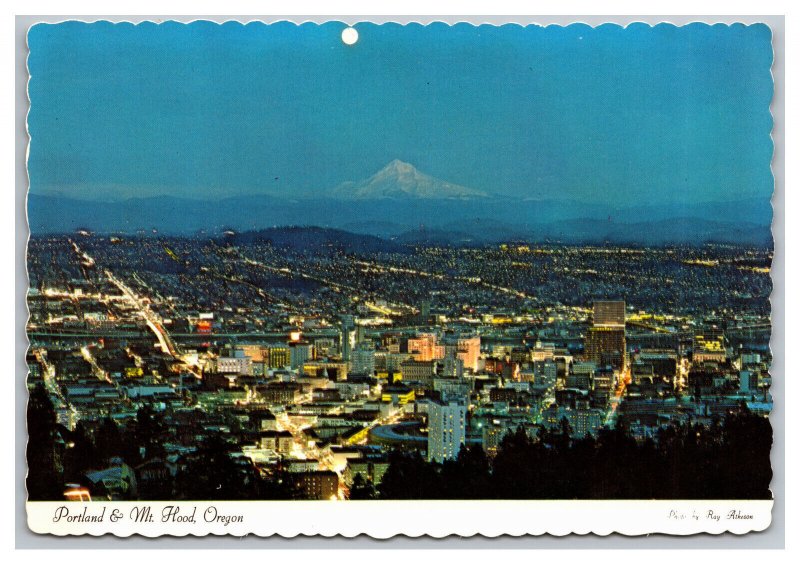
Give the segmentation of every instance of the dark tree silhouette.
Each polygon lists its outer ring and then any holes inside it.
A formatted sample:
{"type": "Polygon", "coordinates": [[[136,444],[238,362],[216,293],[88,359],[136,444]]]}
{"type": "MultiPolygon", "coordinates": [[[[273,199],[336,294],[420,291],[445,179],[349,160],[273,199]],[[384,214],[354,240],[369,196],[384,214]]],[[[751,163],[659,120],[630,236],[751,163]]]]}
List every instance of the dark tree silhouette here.
{"type": "Polygon", "coordinates": [[[722,430],[722,439],[723,455],[720,461],[720,480],[729,485],[734,491],[741,492],[741,497],[747,499],[759,499],[770,498],[769,483],[772,478],[770,454],[773,441],[771,424],[768,419],[747,412],[730,417],[722,430]]]}
{"type": "Polygon", "coordinates": [[[30,393],[27,411],[27,419],[28,441],[26,452],[28,467],[28,474],[26,480],[29,501],[63,500],[63,489],[62,468],[56,448],[56,414],[52,403],[45,388],[42,384],[38,384],[30,393]]]}
{"type": "Polygon", "coordinates": [[[377,491],[372,482],[365,479],[361,473],[358,473],[353,480],[353,483],[349,489],[349,495],[348,499],[353,500],[368,500],[377,498],[377,491]]]}
{"type": "Polygon", "coordinates": [[[121,457],[123,452],[123,445],[122,436],[119,427],[115,421],[109,417],[105,417],[102,421],[95,437],[95,447],[100,464],[108,464],[111,459],[115,457],[121,457]]]}
{"type": "Polygon", "coordinates": [[[135,443],[139,450],[143,460],[147,460],[158,457],[161,458],[166,454],[163,446],[165,430],[165,426],[162,415],[155,412],[150,405],[146,405],[137,410],[136,422],[133,430],[135,443]]]}
{"type": "Polygon", "coordinates": [[[258,474],[256,478],[256,489],[255,498],[263,500],[287,500],[296,499],[300,496],[300,492],[290,473],[281,467],[280,469],[267,475],[258,474]]]}
{"type": "Polygon", "coordinates": [[[66,482],[80,482],[83,474],[88,470],[96,467],[98,463],[95,448],[91,438],[83,422],[79,421],[76,425],[75,429],[69,435],[70,444],[68,442],[64,457],[64,477],[66,482]]]}
{"type": "Polygon", "coordinates": [[[241,464],[233,459],[230,455],[233,449],[222,437],[211,434],[200,446],[196,452],[188,456],[185,466],[176,478],[176,498],[187,500],[234,500],[255,499],[258,492],[257,476],[253,467],[248,464],[241,464]]]}
{"type": "Polygon", "coordinates": [[[379,490],[381,497],[388,499],[441,499],[442,491],[437,465],[425,461],[417,451],[407,455],[400,451],[392,451],[389,456],[390,465],[383,477],[379,490]]]}
{"type": "Polygon", "coordinates": [[[489,461],[482,447],[478,445],[473,445],[469,447],[462,446],[455,461],[446,461],[441,467],[442,498],[450,499],[473,499],[492,495],[490,469],[489,461]]]}
{"type": "Polygon", "coordinates": [[[390,465],[378,490],[383,499],[769,499],[772,474],[769,457],[772,443],[772,433],[769,419],[743,411],[707,426],[691,423],[673,425],[660,430],[656,442],[649,439],[637,442],[632,436],[623,417],[614,429],[602,428],[595,437],[571,439],[569,426],[562,423],[557,431],[540,430],[537,438],[531,438],[521,427],[505,436],[491,464],[477,447],[463,448],[456,460],[438,464],[425,462],[420,455],[394,452],[390,455],[390,465]]]}

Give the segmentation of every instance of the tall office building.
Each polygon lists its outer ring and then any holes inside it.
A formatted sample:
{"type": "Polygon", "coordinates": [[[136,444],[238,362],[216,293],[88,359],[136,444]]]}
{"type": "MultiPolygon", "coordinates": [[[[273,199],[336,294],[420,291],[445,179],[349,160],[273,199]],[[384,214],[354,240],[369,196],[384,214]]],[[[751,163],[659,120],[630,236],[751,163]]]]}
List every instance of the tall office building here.
{"type": "Polygon", "coordinates": [[[585,341],[585,358],[599,366],[611,366],[616,370],[623,370],[626,364],[625,311],[625,301],[595,301],[593,309],[593,322],[587,333],[585,341]]]}
{"type": "Polygon", "coordinates": [[[355,339],[355,321],[353,316],[349,315],[341,316],[340,339],[341,356],[343,361],[348,362],[350,359],[350,355],[355,339]]]}
{"type": "Polygon", "coordinates": [[[443,359],[445,355],[445,347],[438,344],[437,336],[432,333],[423,333],[412,339],[408,339],[408,352],[413,355],[414,360],[424,362],[443,359]]]}
{"type": "Polygon", "coordinates": [[[373,376],[375,371],[375,349],[373,343],[363,342],[358,342],[351,352],[349,364],[349,374],[373,376]]]}
{"type": "Polygon", "coordinates": [[[283,368],[291,365],[291,356],[289,347],[285,346],[272,346],[268,347],[264,356],[268,368],[283,368]]]}
{"type": "Polygon", "coordinates": [[[555,386],[557,379],[557,364],[552,360],[538,360],[533,362],[534,381],[536,385],[540,385],[555,386]]]}
{"type": "Polygon", "coordinates": [[[621,300],[615,301],[595,301],[593,305],[593,327],[625,328],[625,302],[621,300]]]}
{"type": "Polygon", "coordinates": [[[457,343],[457,358],[462,360],[464,367],[474,372],[477,372],[479,368],[479,362],[481,342],[480,336],[471,336],[473,337],[458,338],[457,343]]]}
{"type": "Polygon", "coordinates": [[[599,366],[611,366],[617,370],[622,370],[626,364],[626,342],[624,329],[619,329],[603,327],[591,327],[588,330],[585,340],[585,350],[584,355],[587,360],[599,366]]]}
{"type": "Polygon", "coordinates": [[[411,359],[400,362],[400,372],[404,381],[413,381],[421,383],[423,385],[430,385],[435,376],[435,371],[436,365],[435,361],[419,361],[411,359]]]}
{"type": "Polygon", "coordinates": [[[463,378],[464,363],[462,359],[452,354],[447,354],[443,360],[442,377],[459,379],[463,378]]]}
{"type": "Polygon", "coordinates": [[[231,352],[229,356],[221,356],[217,358],[217,372],[220,373],[247,375],[252,375],[253,371],[251,358],[245,354],[245,351],[240,348],[236,348],[231,352]]]}
{"type": "Polygon", "coordinates": [[[438,462],[455,459],[466,439],[466,405],[463,400],[453,399],[446,402],[433,400],[429,403],[428,414],[428,460],[438,462]]]}
{"type": "Polygon", "coordinates": [[[499,448],[502,443],[502,440],[509,430],[498,421],[493,421],[491,422],[487,422],[482,428],[482,440],[483,448],[487,455],[492,458],[497,455],[499,448]]]}
{"type": "Polygon", "coordinates": [[[304,341],[297,342],[293,342],[289,344],[290,354],[290,365],[292,369],[302,368],[307,361],[314,359],[314,348],[312,344],[304,341]]]}
{"type": "Polygon", "coordinates": [[[701,364],[708,361],[715,362],[724,362],[727,357],[726,339],[722,330],[716,327],[706,327],[699,333],[694,336],[692,344],[692,359],[694,364],[701,364]]]}

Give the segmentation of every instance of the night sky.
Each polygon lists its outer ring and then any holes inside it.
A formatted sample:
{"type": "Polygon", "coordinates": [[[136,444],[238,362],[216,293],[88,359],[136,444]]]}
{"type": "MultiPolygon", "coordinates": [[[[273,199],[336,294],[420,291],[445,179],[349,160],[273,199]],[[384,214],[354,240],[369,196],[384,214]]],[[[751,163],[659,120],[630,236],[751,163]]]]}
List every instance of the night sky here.
{"type": "Polygon", "coordinates": [[[356,24],[361,39],[352,47],[341,42],[342,23],[304,24],[126,24],[72,22],[58,25],[36,25],[30,32],[30,192],[106,200],[157,195],[209,198],[261,193],[320,196],[343,181],[366,178],[397,157],[426,173],[468,187],[513,198],[570,199],[640,203],[719,201],[771,197],[771,33],[765,25],[614,26],[524,27],[515,26],[356,24]]]}

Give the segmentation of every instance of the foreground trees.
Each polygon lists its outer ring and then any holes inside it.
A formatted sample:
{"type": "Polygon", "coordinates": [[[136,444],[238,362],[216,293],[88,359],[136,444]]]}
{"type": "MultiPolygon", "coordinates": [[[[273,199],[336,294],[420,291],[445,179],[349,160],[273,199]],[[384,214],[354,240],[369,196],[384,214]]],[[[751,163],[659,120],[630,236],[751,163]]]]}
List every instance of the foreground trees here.
{"type": "Polygon", "coordinates": [[[148,406],[140,408],[135,419],[123,427],[108,416],[90,426],[80,420],[72,431],[57,423],[55,410],[44,386],[37,386],[30,394],[27,414],[29,439],[27,447],[28,474],[26,484],[30,501],[63,500],[66,483],[86,484],[86,472],[121,463],[135,469],[152,464],[161,468],[160,479],[148,481],[146,488],[139,488],[139,498],[151,500],[218,500],[291,499],[297,495],[287,475],[280,470],[269,476],[262,476],[247,457],[235,456],[238,447],[220,435],[211,435],[199,445],[195,451],[175,461],[178,469],[174,476],[167,470],[163,445],[170,437],[162,415],[148,406]]]}
{"type": "MultiPolygon", "coordinates": [[[[388,469],[377,489],[359,475],[350,489],[350,499],[770,499],[772,429],[768,419],[744,411],[708,427],[697,424],[676,425],[660,430],[656,441],[636,442],[629,433],[623,419],[615,429],[602,429],[596,438],[571,439],[568,425],[554,432],[542,428],[534,439],[521,429],[506,435],[494,459],[490,460],[478,444],[463,448],[455,460],[439,464],[427,462],[419,453],[391,452],[388,469]]],[[[31,391],[27,414],[28,436],[27,452],[28,472],[26,482],[30,501],[61,500],[66,483],[79,483],[86,471],[102,468],[114,459],[137,469],[163,459],[168,430],[161,415],[146,407],[140,410],[135,420],[123,428],[110,418],[102,420],[92,432],[81,421],[72,432],[57,424],[55,411],[43,385],[31,391]]],[[[239,447],[218,435],[209,436],[195,451],[178,460],[177,475],[164,472],[164,480],[142,495],[147,499],[210,500],[289,499],[296,497],[289,475],[280,470],[264,476],[244,457],[235,455],[239,447]]]]}
{"type": "Polygon", "coordinates": [[[43,385],[38,385],[30,394],[28,405],[27,416],[28,443],[26,449],[26,456],[28,463],[28,471],[26,482],[29,500],[33,501],[52,500],[62,499],[63,485],[63,470],[57,450],[56,439],[56,414],[48,395],[43,385]]]}
{"type": "Polygon", "coordinates": [[[425,462],[418,453],[392,452],[389,467],[378,490],[381,499],[771,499],[769,487],[772,475],[769,457],[773,434],[768,419],[747,413],[728,416],[724,422],[710,427],[692,424],[673,426],[661,431],[657,441],[636,442],[628,433],[624,423],[615,429],[602,429],[596,438],[570,439],[567,427],[556,432],[542,430],[537,438],[531,438],[522,428],[506,436],[494,460],[490,461],[477,445],[462,449],[457,459],[440,464],[425,462]]]}

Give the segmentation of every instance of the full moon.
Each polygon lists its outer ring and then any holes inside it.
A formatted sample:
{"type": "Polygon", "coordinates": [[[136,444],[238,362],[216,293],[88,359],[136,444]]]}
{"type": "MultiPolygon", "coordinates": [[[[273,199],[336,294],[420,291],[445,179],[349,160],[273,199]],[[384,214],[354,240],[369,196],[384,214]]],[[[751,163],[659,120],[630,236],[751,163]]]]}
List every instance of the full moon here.
{"type": "Polygon", "coordinates": [[[341,37],[343,42],[347,45],[354,45],[358,40],[358,33],[356,29],[352,27],[348,27],[342,31],[341,37]]]}

